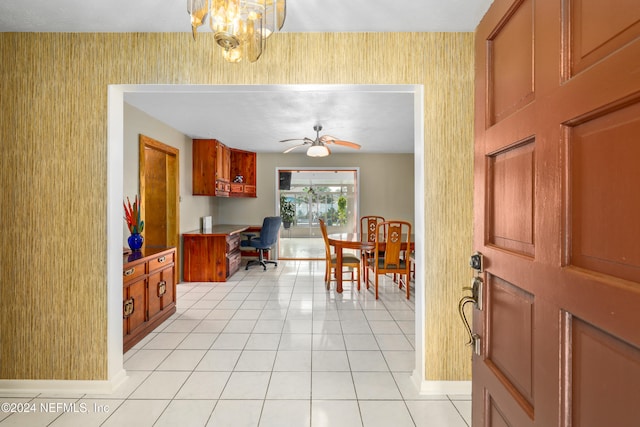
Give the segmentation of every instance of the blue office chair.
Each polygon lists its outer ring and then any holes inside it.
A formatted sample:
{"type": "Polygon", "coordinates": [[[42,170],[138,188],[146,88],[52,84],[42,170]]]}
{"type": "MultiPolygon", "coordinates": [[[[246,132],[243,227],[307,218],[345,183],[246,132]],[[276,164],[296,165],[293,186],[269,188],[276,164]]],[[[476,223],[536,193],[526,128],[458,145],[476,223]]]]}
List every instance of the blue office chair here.
{"type": "Polygon", "coordinates": [[[282,222],[281,217],[268,217],[264,218],[262,227],[259,238],[255,238],[255,234],[244,234],[248,238],[240,243],[242,247],[253,247],[257,249],[258,253],[258,260],[250,260],[247,264],[245,270],[248,270],[249,266],[259,264],[263,266],[265,271],[267,267],[266,263],[273,263],[277,268],[277,261],[271,260],[265,260],[264,255],[267,252],[274,246],[277,241],[280,228],[282,222]]]}

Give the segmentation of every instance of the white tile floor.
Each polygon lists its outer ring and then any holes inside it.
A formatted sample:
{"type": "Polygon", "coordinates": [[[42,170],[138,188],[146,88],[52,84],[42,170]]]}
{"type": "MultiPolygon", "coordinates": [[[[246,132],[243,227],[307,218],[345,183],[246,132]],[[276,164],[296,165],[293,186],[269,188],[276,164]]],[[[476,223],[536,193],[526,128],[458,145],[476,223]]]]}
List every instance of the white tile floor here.
{"type": "Polygon", "coordinates": [[[281,261],[277,268],[270,266],[266,273],[256,266],[247,272],[243,269],[227,283],[187,283],[178,285],[178,312],[125,355],[125,367],[130,379],[113,395],[58,396],[49,394],[0,396],[0,402],[35,404],[36,413],[0,413],[0,426],[182,426],[309,426],[314,427],[393,426],[470,427],[471,396],[419,396],[410,378],[414,365],[414,307],[391,280],[386,280],[381,290],[381,298],[376,302],[371,291],[354,291],[348,283],[342,295],[325,290],[323,283],[324,264],[312,261],[281,261]],[[49,413],[40,409],[47,403],[55,406],[49,413]]]}

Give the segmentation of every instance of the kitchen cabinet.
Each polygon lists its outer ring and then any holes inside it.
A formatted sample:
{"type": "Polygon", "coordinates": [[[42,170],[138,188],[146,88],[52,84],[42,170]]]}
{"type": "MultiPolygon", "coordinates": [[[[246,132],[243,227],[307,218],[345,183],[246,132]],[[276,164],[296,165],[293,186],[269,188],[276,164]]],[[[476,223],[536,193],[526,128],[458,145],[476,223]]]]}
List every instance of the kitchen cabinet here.
{"type": "Polygon", "coordinates": [[[194,195],[202,195],[222,197],[256,197],[256,153],[242,150],[233,149],[215,139],[194,139],[192,153],[193,169],[192,183],[194,195]]]}
{"type": "Polygon", "coordinates": [[[231,180],[230,197],[256,197],[256,153],[232,148],[230,151],[230,174],[231,180]]]}

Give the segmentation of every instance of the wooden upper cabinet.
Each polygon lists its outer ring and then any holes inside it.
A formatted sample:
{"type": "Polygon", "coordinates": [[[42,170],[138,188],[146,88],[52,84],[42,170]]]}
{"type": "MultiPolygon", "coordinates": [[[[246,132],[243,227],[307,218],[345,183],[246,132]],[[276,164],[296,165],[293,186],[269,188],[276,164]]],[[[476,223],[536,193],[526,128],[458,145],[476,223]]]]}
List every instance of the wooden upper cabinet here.
{"type": "Polygon", "coordinates": [[[217,140],[216,147],[216,180],[227,183],[230,182],[230,149],[225,145],[218,141],[217,140]]]}
{"type": "Polygon", "coordinates": [[[193,139],[193,194],[223,197],[256,197],[256,153],[233,149],[214,139],[193,139]],[[237,176],[242,176],[242,182],[233,182],[237,176]]]}
{"type": "Polygon", "coordinates": [[[193,195],[215,195],[216,183],[216,155],[218,140],[212,140],[194,139],[192,147],[192,159],[193,161],[192,176],[193,195]]]}
{"type": "Polygon", "coordinates": [[[231,149],[230,164],[231,190],[230,197],[256,197],[256,153],[242,150],[231,149]]]}

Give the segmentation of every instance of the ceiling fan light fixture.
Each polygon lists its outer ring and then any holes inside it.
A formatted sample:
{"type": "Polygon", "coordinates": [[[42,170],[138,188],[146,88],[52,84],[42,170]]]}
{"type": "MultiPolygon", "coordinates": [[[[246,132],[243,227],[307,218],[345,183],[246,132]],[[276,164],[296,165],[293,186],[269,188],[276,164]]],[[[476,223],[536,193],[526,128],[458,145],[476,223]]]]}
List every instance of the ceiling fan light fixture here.
{"type": "Polygon", "coordinates": [[[323,145],[319,144],[312,144],[308,149],[306,154],[310,157],[325,157],[329,155],[329,151],[327,147],[323,145]]]}
{"type": "Polygon", "coordinates": [[[332,144],[344,146],[354,149],[361,149],[360,145],[349,141],[339,140],[327,135],[320,136],[320,132],[322,129],[322,125],[316,124],[313,128],[316,132],[316,140],[306,137],[280,140],[283,143],[294,141],[302,141],[302,143],[286,149],[284,153],[288,153],[299,147],[309,146],[306,154],[310,157],[325,157],[331,155],[331,150],[324,144],[332,144]]]}

